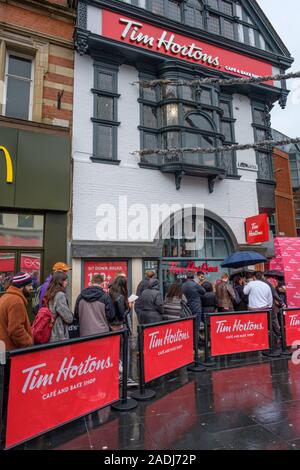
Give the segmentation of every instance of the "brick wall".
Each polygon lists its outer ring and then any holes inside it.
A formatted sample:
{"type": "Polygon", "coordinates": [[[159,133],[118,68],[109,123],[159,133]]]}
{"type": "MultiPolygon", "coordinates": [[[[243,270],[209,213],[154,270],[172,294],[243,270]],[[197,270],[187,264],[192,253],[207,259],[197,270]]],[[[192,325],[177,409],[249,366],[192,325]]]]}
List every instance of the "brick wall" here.
{"type": "Polygon", "coordinates": [[[47,124],[52,124],[70,128],[72,123],[74,62],[73,35],[75,23],[75,12],[69,9],[67,0],[52,0],[43,2],[30,0],[21,2],[7,3],[0,2],[0,39],[6,42],[5,50],[11,47],[10,42],[11,33],[14,33],[14,41],[20,42],[19,51],[28,44],[32,49],[32,53],[35,57],[34,109],[33,120],[47,124]]]}

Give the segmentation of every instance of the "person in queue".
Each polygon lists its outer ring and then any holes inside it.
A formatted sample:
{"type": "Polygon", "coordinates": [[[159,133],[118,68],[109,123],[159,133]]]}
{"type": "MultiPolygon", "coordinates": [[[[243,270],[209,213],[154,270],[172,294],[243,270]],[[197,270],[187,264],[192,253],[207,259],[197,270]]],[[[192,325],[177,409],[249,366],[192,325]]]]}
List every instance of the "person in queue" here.
{"type": "Polygon", "coordinates": [[[273,299],[271,287],[267,283],[263,281],[263,273],[259,271],[254,274],[254,280],[249,282],[243,289],[243,293],[248,296],[248,306],[249,310],[271,309],[273,304],[273,299]]]}
{"type": "Polygon", "coordinates": [[[53,265],[52,272],[47,278],[43,284],[37,289],[36,299],[34,299],[33,304],[33,306],[35,313],[43,306],[43,300],[46,292],[53,277],[54,273],[58,272],[62,272],[67,274],[71,269],[72,268],[65,263],[63,262],[58,262],[53,265]]]}
{"type": "Polygon", "coordinates": [[[139,322],[142,324],[147,324],[154,323],[162,321],[164,312],[163,297],[161,293],[158,279],[154,278],[149,280],[148,285],[141,294],[140,299],[140,309],[139,322]]]}
{"type": "Polygon", "coordinates": [[[136,295],[138,298],[135,303],[135,312],[139,321],[140,321],[141,309],[141,295],[144,290],[148,287],[149,281],[155,277],[155,272],[152,270],[146,270],[144,279],[138,284],[136,291],[136,295]]]}
{"type": "Polygon", "coordinates": [[[199,285],[203,285],[204,281],[205,283],[206,281],[205,273],[202,271],[197,271],[196,276],[196,283],[197,281],[199,285]]]}
{"type": "Polygon", "coordinates": [[[133,358],[132,356],[133,350],[133,346],[132,344],[133,340],[132,313],[133,303],[128,301],[128,287],[127,278],[123,275],[118,275],[113,281],[110,287],[109,292],[115,312],[115,316],[113,322],[110,323],[110,327],[113,331],[115,330],[122,329],[125,325],[128,329],[129,334],[128,349],[128,370],[129,376],[127,380],[127,387],[137,387],[138,383],[133,380],[132,375],[133,358]]]}
{"type": "Polygon", "coordinates": [[[75,317],[79,319],[80,331],[80,337],[109,332],[110,330],[109,323],[113,322],[115,315],[115,310],[110,296],[103,290],[104,276],[95,273],[92,280],[91,286],[83,290],[76,300],[75,310],[74,313],[75,317]]]}
{"type": "Polygon", "coordinates": [[[239,275],[236,275],[233,280],[233,287],[238,296],[240,300],[240,302],[234,306],[236,311],[244,311],[248,310],[248,296],[244,294],[244,287],[246,284],[246,280],[243,276],[239,275]]]}
{"type": "Polygon", "coordinates": [[[218,307],[218,303],[217,299],[212,283],[205,281],[202,285],[202,286],[205,290],[205,294],[203,295],[202,300],[203,313],[213,313],[217,311],[218,307]]]}
{"type": "Polygon", "coordinates": [[[194,271],[187,271],[187,279],[184,283],[182,289],[183,293],[187,300],[187,304],[191,311],[193,315],[197,317],[197,325],[199,329],[203,327],[202,308],[202,298],[206,292],[204,288],[197,283],[194,279],[194,271]]]}
{"type": "Polygon", "coordinates": [[[11,284],[0,298],[0,340],[4,342],[7,351],[28,347],[33,345],[33,338],[29,319],[27,311],[28,299],[32,290],[32,277],[27,273],[21,272],[12,277],[11,284]]]}
{"type": "Polygon", "coordinates": [[[216,294],[218,302],[218,312],[234,311],[234,305],[237,299],[235,292],[232,286],[229,282],[229,277],[228,273],[223,273],[220,281],[216,286],[216,294]]]}
{"type": "Polygon", "coordinates": [[[164,304],[164,314],[163,316],[165,320],[178,319],[181,317],[183,307],[182,303],[185,302],[187,303],[187,300],[182,291],[182,285],[178,282],[174,282],[170,287],[165,297],[164,304]]]}
{"type": "Polygon", "coordinates": [[[59,271],[54,273],[44,297],[44,305],[48,306],[53,315],[54,322],[50,338],[50,342],[54,342],[69,339],[69,332],[68,327],[73,323],[74,317],[72,312],[69,307],[66,295],[66,289],[68,284],[68,280],[66,272],[59,271]]]}

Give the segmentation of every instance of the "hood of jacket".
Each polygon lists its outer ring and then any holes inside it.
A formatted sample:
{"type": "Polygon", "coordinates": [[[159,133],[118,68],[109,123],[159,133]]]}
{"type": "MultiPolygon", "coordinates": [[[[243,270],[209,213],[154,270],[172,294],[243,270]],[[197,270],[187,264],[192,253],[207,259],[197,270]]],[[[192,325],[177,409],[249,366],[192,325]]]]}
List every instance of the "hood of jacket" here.
{"type": "Polygon", "coordinates": [[[97,301],[102,299],[106,294],[102,288],[100,287],[92,286],[83,290],[81,294],[81,298],[86,301],[88,302],[92,302],[97,301]]]}
{"type": "Polygon", "coordinates": [[[14,295],[21,298],[25,305],[29,304],[28,303],[28,301],[24,295],[21,290],[13,286],[10,286],[7,290],[4,295],[14,295]]]}
{"type": "Polygon", "coordinates": [[[155,289],[159,290],[159,280],[157,279],[150,279],[148,285],[147,289],[155,289]]]}

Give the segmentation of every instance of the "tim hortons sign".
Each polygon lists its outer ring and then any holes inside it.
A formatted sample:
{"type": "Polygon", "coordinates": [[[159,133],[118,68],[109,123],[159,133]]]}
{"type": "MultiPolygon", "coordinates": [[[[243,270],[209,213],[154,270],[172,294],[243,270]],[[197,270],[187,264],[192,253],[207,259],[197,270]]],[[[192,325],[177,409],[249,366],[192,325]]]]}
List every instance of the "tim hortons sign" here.
{"type": "MultiPolygon", "coordinates": [[[[138,21],[133,18],[126,17],[114,12],[102,10],[102,29],[101,36],[155,53],[159,53],[170,57],[215,69],[221,72],[226,72],[241,77],[254,77],[268,75],[272,75],[273,70],[272,65],[266,62],[201,41],[157,27],[145,22],[138,21]]],[[[266,82],[271,86],[274,82],[266,82]]]]}

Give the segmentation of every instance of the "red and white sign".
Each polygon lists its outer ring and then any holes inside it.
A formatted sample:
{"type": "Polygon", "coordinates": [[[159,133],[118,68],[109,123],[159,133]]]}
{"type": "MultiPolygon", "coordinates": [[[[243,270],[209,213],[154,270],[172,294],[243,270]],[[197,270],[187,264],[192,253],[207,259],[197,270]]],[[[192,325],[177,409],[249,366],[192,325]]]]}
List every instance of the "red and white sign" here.
{"type": "Polygon", "coordinates": [[[268,214],[261,214],[256,216],[245,219],[246,231],[246,240],[248,244],[254,244],[269,241],[269,231],[268,214]]]}
{"type": "Polygon", "coordinates": [[[285,324],[285,328],[286,342],[287,346],[292,346],[295,340],[296,341],[300,341],[300,309],[298,310],[284,311],[285,324]]]}
{"type": "MultiPolygon", "coordinates": [[[[220,72],[224,72],[244,78],[248,77],[272,75],[273,69],[271,64],[242,54],[227,50],[196,39],[169,31],[139,20],[106,10],[102,10],[102,29],[101,36],[155,53],[166,55],[170,57],[218,70],[220,72]]],[[[273,85],[273,82],[268,82],[269,85],[273,85]]]]}
{"type": "Polygon", "coordinates": [[[145,328],[144,333],[144,356],[145,378],[145,383],[191,363],[194,361],[193,334],[193,320],[185,320],[177,322],[145,328]]]}
{"type": "Polygon", "coordinates": [[[107,292],[109,288],[109,285],[114,279],[118,274],[124,273],[128,279],[128,263],[125,261],[103,261],[99,260],[97,261],[84,261],[84,288],[91,286],[92,279],[95,274],[100,274],[104,276],[103,289],[107,292]]]}
{"type": "Polygon", "coordinates": [[[220,314],[210,317],[211,333],[211,356],[218,356],[245,352],[265,350],[269,349],[268,312],[257,313],[224,315],[220,314]]]}
{"type": "Polygon", "coordinates": [[[277,264],[280,260],[284,274],[286,290],[287,302],[288,307],[293,308],[300,307],[300,237],[284,237],[274,239],[274,244],[277,264]]]}
{"type": "Polygon", "coordinates": [[[6,448],[14,446],[31,438],[95,410],[106,406],[119,399],[119,369],[120,347],[120,335],[92,340],[35,352],[31,352],[11,357],[6,440],[6,448]]]}

